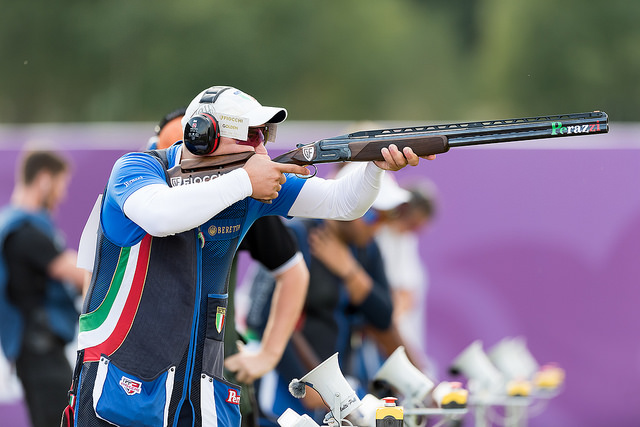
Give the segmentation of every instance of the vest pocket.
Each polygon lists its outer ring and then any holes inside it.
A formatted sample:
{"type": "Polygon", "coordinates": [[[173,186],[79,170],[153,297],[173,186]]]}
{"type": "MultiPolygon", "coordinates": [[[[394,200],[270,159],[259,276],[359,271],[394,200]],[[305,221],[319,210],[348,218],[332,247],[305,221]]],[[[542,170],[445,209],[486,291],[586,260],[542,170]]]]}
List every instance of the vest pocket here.
{"type": "Polygon", "coordinates": [[[226,311],[228,299],[226,294],[209,294],[207,305],[207,317],[206,334],[203,351],[202,371],[212,374],[215,377],[222,378],[223,374],[224,352],[224,326],[226,322],[226,311]]]}
{"type": "Polygon", "coordinates": [[[103,355],[99,362],[93,393],[93,405],[97,417],[113,424],[124,427],[162,427],[166,425],[170,400],[174,381],[175,367],[171,367],[152,380],[145,380],[121,370],[103,355]]]}
{"type": "Polygon", "coordinates": [[[228,299],[228,294],[208,294],[207,315],[207,327],[206,338],[218,341],[223,341],[224,337],[224,328],[226,321],[226,314],[228,299]]]}
{"type": "Polygon", "coordinates": [[[240,426],[240,387],[223,379],[224,345],[224,328],[226,321],[226,311],[228,300],[228,294],[208,294],[206,339],[204,345],[202,369],[200,388],[200,399],[203,427],[216,426],[240,426]]]}
{"type": "Polygon", "coordinates": [[[219,378],[210,376],[204,373],[201,375],[200,394],[202,421],[202,427],[229,426],[240,426],[241,422],[240,405],[240,387],[232,384],[219,378]]]}

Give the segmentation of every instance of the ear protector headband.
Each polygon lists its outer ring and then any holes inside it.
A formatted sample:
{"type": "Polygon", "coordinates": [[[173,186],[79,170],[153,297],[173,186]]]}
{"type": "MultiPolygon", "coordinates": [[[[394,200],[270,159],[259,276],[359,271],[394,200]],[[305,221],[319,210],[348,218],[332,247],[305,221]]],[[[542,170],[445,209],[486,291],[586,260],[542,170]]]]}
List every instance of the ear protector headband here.
{"type": "MultiPolygon", "coordinates": [[[[196,155],[205,155],[213,153],[219,147],[220,135],[220,129],[217,119],[211,114],[202,112],[191,117],[185,126],[183,139],[185,147],[192,153],[196,155]]],[[[221,93],[231,88],[229,87],[214,87],[204,93],[199,102],[201,104],[214,104],[221,93]]]]}

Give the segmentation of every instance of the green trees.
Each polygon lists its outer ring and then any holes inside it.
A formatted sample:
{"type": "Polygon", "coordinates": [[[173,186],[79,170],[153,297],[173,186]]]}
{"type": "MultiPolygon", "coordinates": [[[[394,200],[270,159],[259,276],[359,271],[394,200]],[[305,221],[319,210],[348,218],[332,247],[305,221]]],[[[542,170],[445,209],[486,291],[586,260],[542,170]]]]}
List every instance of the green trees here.
{"type": "Polygon", "coordinates": [[[195,93],[210,84],[229,84],[243,89],[270,104],[287,106],[293,120],[337,119],[416,120],[477,119],[604,109],[615,120],[636,120],[640,105],[640,27],[634,24],[640,17],[640,3],[619,0],[602,3],[591,0],[540,1],[512,0],[418,0],[286,1],[282,0],[229,2],[196,0],[143,2],[117,0],[93,2],[65,1],[52,10],[41,0],[6,2],[0,15],[0,122],[99,121],[154,121],[164,112],[189,101],[195,93]]]}

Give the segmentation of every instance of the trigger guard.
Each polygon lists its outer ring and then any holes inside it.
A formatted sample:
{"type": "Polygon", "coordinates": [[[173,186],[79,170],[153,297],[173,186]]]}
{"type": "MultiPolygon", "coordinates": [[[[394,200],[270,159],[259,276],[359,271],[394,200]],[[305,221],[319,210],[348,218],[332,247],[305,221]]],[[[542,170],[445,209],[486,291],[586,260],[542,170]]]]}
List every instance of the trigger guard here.
{"type": "Polygon", "coordinates": [[[296,177],[303,179],[309,179],[316,176],[318,171],[318,170],[315,164],[311,164],[306,166],[313,166],[314,168],[313,174],[309,175],[303,175],[295,174],[296,177]]]}

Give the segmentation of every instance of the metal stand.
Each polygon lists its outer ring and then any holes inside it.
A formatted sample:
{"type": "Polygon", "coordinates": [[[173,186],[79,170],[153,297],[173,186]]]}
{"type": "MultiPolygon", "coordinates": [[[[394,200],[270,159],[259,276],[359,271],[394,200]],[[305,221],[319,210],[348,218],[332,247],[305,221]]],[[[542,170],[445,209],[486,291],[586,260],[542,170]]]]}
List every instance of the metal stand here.
{"type": "Polygon", "coordinates": [[[524,397],[518,396],[484,396],[481,398],[475,398],[471,397],[469,401],[469,406],[473,408],[474,415],[475,427],[489,427],[495,425],[506,427],[527,427],[530,416],[534,416],[540,413],[551,398],[555,397],[560,391],[545,391],[529,396],[524,397]],[[503,408],[504,415],[497,412],[496,408],[503,408]]]}
{"type": "Polygon", "coordinates": [[[420,408],[417,407],[413,408],[404,408],[405,420],[407,416],[437,416],[442,418],[432,427],[438,427],[444,425],[446,422],[459,420],[468,412],[468,408],[454,409],[432,408],[420,408]]]}
{"type": "Polygon", "coordinates": [[[324,418],[323,423],[331,427],[341,427],[345,421],[349,426],[353,425],[347,420],[342,418],[341,414],[340,405],[341,400],[340,397],[340,393],[336,392],[334,395],[334,400],[330,409],[330,412],[326,414],[324,418]]]}

